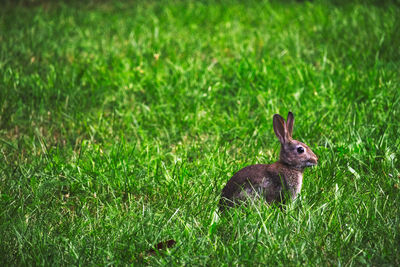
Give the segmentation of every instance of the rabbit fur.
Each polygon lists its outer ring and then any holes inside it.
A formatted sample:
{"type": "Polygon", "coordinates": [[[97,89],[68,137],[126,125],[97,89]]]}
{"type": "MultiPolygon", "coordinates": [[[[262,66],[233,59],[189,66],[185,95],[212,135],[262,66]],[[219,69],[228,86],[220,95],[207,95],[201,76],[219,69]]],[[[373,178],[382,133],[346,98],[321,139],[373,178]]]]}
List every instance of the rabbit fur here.
{"type": "Polygon", "coordinates": [[[281,144],[279,161],[272,164],[257,164],[248,166],[235,173],[222,190],[221,197],[219,205],[222,210],[226,207],[231,207],[249,198],[262,197],[269,203],[285,203],[285,195],[295,199],[300,192],[302,186],[303,174],[305,168],[317,165],[318,159],[311,149],[303,143],[296,140],[292,139],[294,120],[294,116],[292,112],[288,112],[287,122],[278,114],[273,115],[273,128],[275,133],[281,144]]]}

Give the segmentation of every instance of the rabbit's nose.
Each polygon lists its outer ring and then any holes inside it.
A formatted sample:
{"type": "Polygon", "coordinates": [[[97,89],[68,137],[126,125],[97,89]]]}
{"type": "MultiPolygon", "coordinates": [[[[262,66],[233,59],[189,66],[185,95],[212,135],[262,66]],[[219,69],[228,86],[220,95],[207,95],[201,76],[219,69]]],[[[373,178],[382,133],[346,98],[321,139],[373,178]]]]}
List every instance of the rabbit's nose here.
{"type": "Polygon", "coordinates": [[[317,164],[318,160],[319,159],[315,156],[316,157],[311,157],[309,160],[310,163],[317,164]]]}

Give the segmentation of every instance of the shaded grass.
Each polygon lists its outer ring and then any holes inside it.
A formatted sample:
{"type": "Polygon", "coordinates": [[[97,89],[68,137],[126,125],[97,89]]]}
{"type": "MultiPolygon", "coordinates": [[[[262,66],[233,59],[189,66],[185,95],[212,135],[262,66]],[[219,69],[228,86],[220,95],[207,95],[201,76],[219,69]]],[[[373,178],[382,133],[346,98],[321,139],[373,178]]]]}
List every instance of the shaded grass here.
{"type": "Polygon", "coordinates": [[[42,4],[32,7],[10,4],[0,11],[0,135],[1,253],[4,264],[137,264],[218,265],[222,264],[319,265],[399,265],[399,136],[399,61],[398,6],[389,2],[382,6],[357,4],[335,5],[328,2],[171,2],[105,2],[83,4],[72,3],[42,4]],[[286,207],[285,212],[257,203],[218,215],[216,209],[220,191],[231,175],[248,164],[270,162],[277,158],[279,147],[272,130],[272,114],[285,114],[292,109],[296,117],[294,136],[310,145],[320,159],[319,167],[306,171],[301,197],[286,207]],[[176,246],[164,254],[151,257],[143,253],[157,243],[171,238],[177,241],[176,246]]]}

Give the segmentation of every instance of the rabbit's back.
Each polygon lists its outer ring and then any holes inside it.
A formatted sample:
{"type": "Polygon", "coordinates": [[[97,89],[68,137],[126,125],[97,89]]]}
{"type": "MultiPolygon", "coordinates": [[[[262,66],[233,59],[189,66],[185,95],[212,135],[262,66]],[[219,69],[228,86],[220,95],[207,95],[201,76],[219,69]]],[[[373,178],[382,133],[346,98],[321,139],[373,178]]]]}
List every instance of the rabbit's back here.
{"type": "Polygon", "coordinates": [[[274,164],[257,164],[255,165],[251,165],[244,168],[235,173],[223,189],[221,195],[220,206],[233,206],[233,204],[239,200],[244,200],[249,197],[262,196],[269,203],[276,201],[281,203],[282,199],[282,184],[283,180],[278,169],[274,164]]]}

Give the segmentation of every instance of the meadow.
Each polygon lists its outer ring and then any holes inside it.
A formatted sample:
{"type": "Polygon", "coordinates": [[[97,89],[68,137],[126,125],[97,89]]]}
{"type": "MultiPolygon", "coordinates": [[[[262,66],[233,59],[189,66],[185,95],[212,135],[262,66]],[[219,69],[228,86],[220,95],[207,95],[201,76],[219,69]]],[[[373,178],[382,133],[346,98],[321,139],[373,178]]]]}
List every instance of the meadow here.
{"type": "Polygon", "coordinates": [[[400,256],[400,7],[396,1],[111,1],[66,2],[33,1],[3,2],[0,14],[0,265],[56,266],[61,265],[188,265],[337,266],[400,266],[400,256]],[[300,196],[280,209],[260,201],[219,214],[218,203],[221,189],[233,174],[247,164],[275,162],[279,155],[279,143],[272,129],[272,114],[279,113],[286,117],[288,111],[295,113],[294,138],[306,143],[320,157],[318,166],[306,170],[300,196]],[[173,247],[154,253],[147,253],[156,243],[171,239],[177,241],[173,247]]]}

